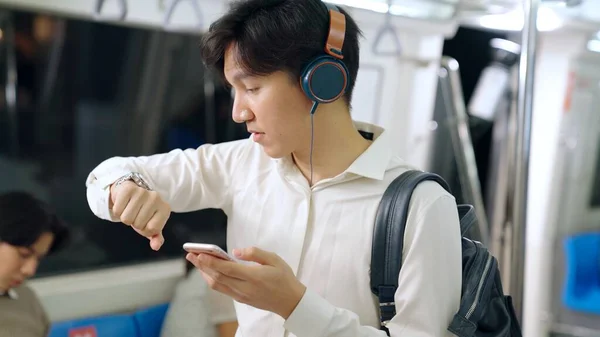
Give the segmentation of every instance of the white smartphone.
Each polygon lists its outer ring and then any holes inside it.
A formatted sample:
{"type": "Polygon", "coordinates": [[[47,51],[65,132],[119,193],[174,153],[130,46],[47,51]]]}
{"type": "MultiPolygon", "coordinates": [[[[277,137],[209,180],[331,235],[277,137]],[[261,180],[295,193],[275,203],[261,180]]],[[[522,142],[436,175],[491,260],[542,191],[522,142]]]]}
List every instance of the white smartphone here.
{"type": "Polygon", "coordinates": [[[202,254],[200,253],[211,255],[215,257],[220,258],[224,260],[235,262],[240,262],[238,259],[231,255],[226,252],[218,246],[213,244],[209,244],[195,243],[188,242],[183,245],[184,250],[190,253],[197,254],[202,254]]]}

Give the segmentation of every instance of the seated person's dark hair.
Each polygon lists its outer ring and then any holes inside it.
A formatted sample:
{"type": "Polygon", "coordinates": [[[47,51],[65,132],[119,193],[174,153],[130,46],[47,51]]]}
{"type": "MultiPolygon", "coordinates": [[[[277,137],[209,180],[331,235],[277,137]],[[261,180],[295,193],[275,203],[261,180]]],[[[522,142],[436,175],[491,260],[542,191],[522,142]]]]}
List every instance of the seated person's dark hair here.
{"type": "Polygon", "coordinates": [[[45,233],[52,233],[54,237],[52,245],[50,249],[50,253],[56,252],[66,246],[69,236],[67,227],[51,208],[47,204],[24,192],[9,192],[0,195],[0,241],[5,242],[13,246],[24,247],[28,247],[32,245],[45,233]]]}
{"type": "MultiPolygon", "coordinates": [[[[286,71],[291,75],[291,79],[298,82],[303,69],[314,58],[324,54],[325,43],[329,30],[329,17],[327,7],[319,0],[247,0],[234,2],[229,12],[211,25],[208,33],[204,35],[202,43],[202,57],[206,66],[215,71],[224,79],[224,55],[227,48],[234,43],[238,63],[251,75],[268,75],[278,71],[286,71]]],[[[350,103],[359,66],[359,38],[362,34],[356,23],[343,9],[339,8],[340,12],[346,15],[346,33],[343,48],[344,62],[350,74],[348,89],[344,97],[346,103],[350,103]]]]}

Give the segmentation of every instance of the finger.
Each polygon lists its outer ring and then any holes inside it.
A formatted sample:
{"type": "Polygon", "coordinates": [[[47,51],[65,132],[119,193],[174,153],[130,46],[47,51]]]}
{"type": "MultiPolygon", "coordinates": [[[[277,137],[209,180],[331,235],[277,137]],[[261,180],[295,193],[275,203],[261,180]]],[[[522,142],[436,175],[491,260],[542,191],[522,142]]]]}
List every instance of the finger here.
{"type": "Polygon", "coordinates": [[[150,245],[153,250],[157,251],[161,248],[165,241],[163,234],[161,233],[150,238],[150,245]]]}
{"type": "MultiPolygon", "coordinates": [[[[114,184],[112,184],[109,189],[110,206],[114,206],[114,205],[116,202],[116,198],[117,194],[116,190],[118,186],[117,186],[114,184]]],[[[112,210],[112,207],[111,208],[112,210]]]]}
{"type": "MultiPolygon", "coordinates": [[[[122,213],[120,217],[121,222],[127,225],[131,226],[135,223],[135,220],[138,215],[141,208],[143,204],[137,196],[133,196],[129,201],[126,207],[122,213]]],[[[143,230],[143,227],[138,227],[132,226],[134,227],[139,230],[143,230]]]]}
{"type": "Polygon", "coordinates": [[[235,262],[225,260],[206,254],[202,254],[196,255],[192,254],[191,258],[195,260],[193,262],[197,268],[205,269],[206,268],[213,270],[219,273],[235,279],[247,281],[252,280],[257,273],[254,266],[248,266],[235,262]]]}
{"type": "Polygon", "coordinates": [[[147,238],[149,241],[150,245],[153,250],[157,251],[161,248],[165,241],[163,234],[161,232],[155,235],[148,235],[144,232],[132,227],[136,232],[142,236],[147,238]]]}
{"type": "Polygon", "coordinates": [[[278,255],[268,252],[256,247],[249,247],[251,248],[238,249],[234,249],[233,254],[238,258],[245,261],[250,261],[258,263],[264,265],[277,266],[281,260],[278,255]]]}
{"type": "Polygon", "coordinates": [[[125,190],[123,190],[121,186],[117,186],[114,191],[117,193],[114,197],[112,212],[116,217],[120,218],[123,212],[127,206],[131,197],[131,193],[129,193],[125,190]]]}
{"type": "MultiPolygon", "coordinates": [[[[203,275],[207,277],[212,281],[217,283],[222,282],[225,278],[230,277],[217,271],[207,266],[202,263],[202,254],[197,255],[189,252],[186,256],[186,259],[193,264],[195,268],[199,270],[203,275]]],[[[209,258],[214,258],[213,256],[209,258]]]]}
{"type": "Polygon", "coordinates": [[[225,284],[219,283],[212,278],[211,276],[204,272],[200,270],[199,271],[203,278],[207,283],[210,288],[226,295],[234,299],[239,301],[242,297],[240,294],[225,284]]]}
{"type": "Polygon", "coordinates": [[[153,204],[148,202],[144,202],[141,207],[133,223],[133,227],[139,229],[143,229],[147,226],[150,219],[151,219],[155,212],[154,206],[153,204]]]}
{"type": "Polygon", "coordinates": [[[153,236],[161,234],[168,219],[170,214],[160,210],[155,212],[147,223],[143,231],[142,230],[143,235],[149,238],[153,237],[153,236]]]}
{"type": "Polygon", "coordinates": [[[217,283],[223,283],[223,282],[227,276],[207,267],[203,266],[199,264],[194,264],[195,268],[198,270],[213,281],[217,283]]]}
{"type": "Polygon", "coordinates": [[[165,241],[165,239],[162,232],[167,221],[170,215],[170,212],[166,212],[156,211],[153,215],[148,222],[144,230],[142,235],[146,236],[150,241],[150,245],[153,250],[157,251],[161,248],[165,241]]]}
{"type": "MultiPolygon", "coordinates": [[[[192,262],[197,269],[202,273],[209,284],[213,289],[222,285],[227,287],[232,290],[237,298],[244,298],[246,294],[251,294],[252,283],[250,282],[227,275],[209,267],[199,262],[199,256],[190,253],[186,258],[188,261],[192,262]]],[[[199,255],[205,255],[204,253],[199,255]]]]}

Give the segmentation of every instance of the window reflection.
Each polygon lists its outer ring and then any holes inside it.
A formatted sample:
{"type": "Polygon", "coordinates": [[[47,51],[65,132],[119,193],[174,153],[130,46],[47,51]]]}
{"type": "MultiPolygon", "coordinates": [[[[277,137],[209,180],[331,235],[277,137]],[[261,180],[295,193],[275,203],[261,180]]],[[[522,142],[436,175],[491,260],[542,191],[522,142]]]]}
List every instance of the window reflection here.
{"type": "Polygon", "coordinates": [[[184,256],[181,243],[192,240],[225,245],[225,216],[220,210],[208,210],[184,214],[173,214],[165,231],[166,243],[159,253],[149,249],[148,242],[123,225],[109,223],[98,219],[90,212],[85,195],[85,179],[90,170],[105,159],[114,156],[146,155],[178,148],[196,147],[206,142],[215,143],[247,137],[244,126],[235,125],[230,119],[231,99],[229,92],[204,72],[199,53],[199,36],[188,35],[52,17],[22,12],[4,12],[0,17],[3,32],[0,44],[0,191],[17,190],[27,191],[50,203],[69,224],[72,231],[73,241],[66,250],[46,260],[40,267],[40,276],[184,256]],[[16,109],[13,113],[4,93],[11,83],[7,78],[13,55],[16,66],[16,109]]]}

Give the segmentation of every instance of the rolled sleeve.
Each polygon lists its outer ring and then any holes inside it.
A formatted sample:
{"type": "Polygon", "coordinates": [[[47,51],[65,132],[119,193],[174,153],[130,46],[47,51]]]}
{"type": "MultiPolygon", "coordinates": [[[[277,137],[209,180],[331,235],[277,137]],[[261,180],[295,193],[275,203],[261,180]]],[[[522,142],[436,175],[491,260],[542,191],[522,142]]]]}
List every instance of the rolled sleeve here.
{"type": "Polygon", "coordinates": [[[217,208],[224,209],[230,204],[231,198],[230,187],[241,157],[253,148],[249,140],[240,140],[231,142],[216,144],[205,144],[196,149],[176,150],[165,153],[139,157],[114,157],[106,160],[98,165],[88,176],[86,181],[88,204],[93,213],[100,218],[116,222],[109,208],[109,187],[121,177],[132,172],[139,173],[150,187],[159,194],[171,207],[173,212],[187,212],[210,208],[217,208]]]}
{"type": "Polygon", "coordinates": [[[87,196],[88,204],[92,212],[98,217],[102,219],[115,222],[120,220],[114,217],[109,207],[110,187],[113,183],[121,177],[131,172],[130,171],[116,168],[107,172],[93,172],[89,174],[86,181],[87,191],[87,196]]]}

